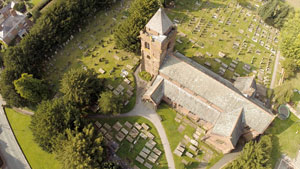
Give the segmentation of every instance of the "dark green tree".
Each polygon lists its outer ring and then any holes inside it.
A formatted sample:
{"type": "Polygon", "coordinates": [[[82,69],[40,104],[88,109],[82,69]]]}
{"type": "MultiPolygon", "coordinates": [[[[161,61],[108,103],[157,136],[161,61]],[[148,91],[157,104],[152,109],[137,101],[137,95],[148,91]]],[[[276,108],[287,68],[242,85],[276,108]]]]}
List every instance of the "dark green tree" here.
{"type": "Polygon", "coordinates": [[[282,54],[285,58],[289,58],[294,59],[298,66],[300,65],[300,13],[296,11],[295,15],[291,15],[288,20],[284,25],[282,29],[281,28],[280,39],[280,50],[282,54]]]}
{"type": "Polygon", "coordinates": [[[288,18],[289,13],[293,11],[290,7],[279,0],[270,0],[258,9],[258,13],[265,22],[270,25],[275,27],[276,28],[281,28],[286,20],[287,16],[288,18]]]}
{"type": "Polygon", "coordinates": [[[282,66],[284,69],[284,78],[287,79],[293,76],[294,76],[298,66],[296,61],[294,60],[296,59],[290,58],[284,58],[286,59],[282,62],[282,66]]]}
{"type": "Polygon", "coordinates": [[[33,79],[33,75],[25,73],[23,73],[20,78],[14,81],[14,85],[17,92],[19,94],[24,98],[31,102],[38,103],[48,98],[50,93],[48,88],[46,84],[41,80],[34,78],[33,79]]]}
{"type": "Polygon", "coordinates": [[[66,129],[75,129],[76,126],[80,126],[81,122],[81,116],[83,113],[75,107],[70,104],[71,103],[66,102],[62,99],[55,99],[50,101],[44,101],[38,106],[37,110],[33,116],[31,122],[30,127],[33,133],[34,139],[40,146],[44,150],[48,152],[52,152],[54,150],[58,140],[59,136],[64,133],[66,129]]]}
{"type": "Polygon", "coordinates": [[[14,9],[18,11],[23,13],[26,12],[26,7],[25,2],[21,1],[17,3],[16,3],[14,7],[14,9]]]}
{"type": "Polygon", "coordinates": [[[286,83],[286,84],[279,86],[274,89],[273,96],[273,100],[276,104],[278,106],[282,104],[283,104],[287,103],[291,101],[291,98],[293,95],[294,94],[292,88],[293,90],[293,87],[291,83],[286,83]]]}
{"type": "Polygon", "coordinates": [[[121,113],[122,107],[123,109],[122,99],[119,97],[115,95],[110,91],[106,91],[108,92],[103,92],[100,96],[100,98],[98,102],[98,104],[102,113],[107,114],[117,114],[121,113]]]}
{"type": "Polygon", "coordinates": [[[127,51],[138,53],[140,52],[140,48],[141,46],[139,36],[140,32],[145,26],[158,9],[160,5],[159,4],[158,0],[134,0],[129,10],[129,17],[120,24],[116,30],[114,34],[115,42],[118,47],[127,51]]]}
{"type": "Polygon", "coordinates": [[[7,103],[10,105],[18,107],[26,106],[28,104],[25,99],[21,98],[14,88],[13,81],[17,79],[24,73],[33,74],[34,77],[41,78],[41,75],[45,66],[45,61],[56,51],[58,47],[69,39],[71,35],[77,32],[79,27],[83,27],[86,23],[85,20],[96,12],[105,8],[109,8],[113,1],[109,0],[57,0],[48,8],[43,13],[31,29],[28,35],[25,36],[16,46],[10,47],[7,49],[3,57],[5,70],[1,74],[1,79],[0,83],[1,89],[1,94],[7,103]]]}
{"type": "Polygon", "coordinates": [[[102,162],[101,167],[101,169],[121,169],[121,167],[115,164],[116,163],[108,162],[102,162]]]}
{"type": "Polygon", "coordinates": [[[72,69],[64,75],[62,80],[61,83],[61,87],[60,91],[64,94],[64,96],[68,101],[76,103],[79,106],[87,106],[91,104],[96,102],[97,100],[102,87],[101,79],[98,78],[96,73],[92,70],[88,69],[89,70],[77,69],[72,69]]]}
{"type": "Polygon", "coordinates": [[[95,129],[91,124],[90,124],[81,131],[76,130],[76,131],[67,130],[67,139],[63,141],[58,145],[57,154],[57,159],[63,164],[63,168],[70,169],[91,169],[100,168],[103,158],[102,137],[95,129]]]}
{"type": "Polygon", "coordinates": [[[240,156],[235,160],[231,163],[224,168],[226,169],[254,169],[252,168],[259,169],[270,169],[272,168],[270,160],[271,158],[272,144],[271,135],[266,135],[261,137],[260,141],[258,142],[251,141],[246,144],[240,156]]]}

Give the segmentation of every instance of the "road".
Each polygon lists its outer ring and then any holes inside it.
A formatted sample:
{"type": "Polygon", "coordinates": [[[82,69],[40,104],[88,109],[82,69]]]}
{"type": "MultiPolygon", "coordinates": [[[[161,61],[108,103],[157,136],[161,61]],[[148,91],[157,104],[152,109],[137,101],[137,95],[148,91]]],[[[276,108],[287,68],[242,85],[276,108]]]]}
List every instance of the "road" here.
{"type": "Polygon", "coordinates": [[[279,50],[276,56],[275,63],[273,71],[272,78],[271,82],[270,87],[272,90],[275,86],[276,76],[279,62],[280,56],[280,52],[279,50]]]}
{"type": "Polygon", "coordinates": [[[26,159],[18,144],[12,131],[3,109],[2,104],[0,106],[0,148],[1,154],[3,157],[6,164],[6,167],[3,169],[31,169],[31,168],[26,159]]]}

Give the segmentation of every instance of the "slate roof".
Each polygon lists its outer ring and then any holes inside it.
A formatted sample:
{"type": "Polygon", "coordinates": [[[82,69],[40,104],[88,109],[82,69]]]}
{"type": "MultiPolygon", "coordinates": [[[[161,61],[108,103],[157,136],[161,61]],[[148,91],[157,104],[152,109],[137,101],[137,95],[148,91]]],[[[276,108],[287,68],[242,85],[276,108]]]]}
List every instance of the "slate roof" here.
{"type": "Polygon", "coordinates": [[[159,104],[162,98],[164,93],[163,90],[163,78],[161,77],[157,77],[150,88],[146,91],[145,95],[151,97],[152,100],[157,104],[159,104]]]}
{"type": "Polygon", "coordinates": [[[146,27],[160,34],[161,35],[165,34],[169,29],[169,28],[173,26],[173,24],[172,22],[166,14],[162,8],[160,8],[150,20],[146,25],[146,27]]]}
{"type": "Polygon", "coordinates": [[[237,125],[239,120],[240,120],[240,116],[242,115],[242,109],[238,109],[231,112],[225,113],[221,113],[216,123],[213,128],[212,133],[217,134],[223,136],[229,137],[233,135],[232,134],[237,125]]]}
{"type": "MultiPolygon", "coordinates": [[[[239,109],[244,109],[244,122],[250,127],[260,133],[263,133],[273,120],[275,116],[262,107],[261,107],[245,97],[228,81],[181,54],[177,53],[173,56],[167,56],[162,66],[159,71],[160,75],[157,76],[160,81],[163,77],[163,88],[158,91],[164,95],[194,113],[199,115],[199,117],[215,125],[221,114],[233,112],[239,109]],[[187,90],[191,91],[194,93],[187,92],[187,90]]],[[[223,125],[229,125],[223,127],[224,131],[230,131],[225,128],[232,128],[229,123],[223,125]]],[[[154,100],[158,99],[153,95],[154,100]]],[[[228,116],[228,117],[230,121],[230,116],[228,116]]]]}
{"type": "MultiPolygon", "coordinates": [[[[1,18],[2,22],[0,23],[2,27],[2,30],[0,32],[0,38],[3,39],[8,35],[10,31],[14,28],[21,22],[25,20],[26,17],[27,16],[17,11],[16,12],[17,16],[13,16],[11,15],[6,18],[1,18]]],[[[0,11],[0,13],[4,13],[5,11],[13,9],[14,3],[12,2],[7,5],[8,6],[3,7],[0,11]]]]}
{"type": "Polygon", "coordinates": [[[234,83],[234,86],[242,92],[244,92],[250,89],[248,88],[251,88],[254,80],[254,77],[238,77],[234,83]]]}

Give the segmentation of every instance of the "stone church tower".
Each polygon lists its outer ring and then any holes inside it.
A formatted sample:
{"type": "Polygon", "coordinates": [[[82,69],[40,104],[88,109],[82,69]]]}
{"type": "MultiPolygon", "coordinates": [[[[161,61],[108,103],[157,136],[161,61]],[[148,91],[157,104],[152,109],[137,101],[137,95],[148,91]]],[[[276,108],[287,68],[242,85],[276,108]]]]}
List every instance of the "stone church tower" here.
{"type": "Polygon", "coordinates": [[[145,28],[140,33],[141,43],[142,65],[142,70],[150,73],[151,75],[156,76],[158,73],[159,69],[163,62],[166,55],[173,52],[176,40],[177,29],[172,22],[168,17],[162,8],[160,8],[151,19],[147,24],[145,28]]]}

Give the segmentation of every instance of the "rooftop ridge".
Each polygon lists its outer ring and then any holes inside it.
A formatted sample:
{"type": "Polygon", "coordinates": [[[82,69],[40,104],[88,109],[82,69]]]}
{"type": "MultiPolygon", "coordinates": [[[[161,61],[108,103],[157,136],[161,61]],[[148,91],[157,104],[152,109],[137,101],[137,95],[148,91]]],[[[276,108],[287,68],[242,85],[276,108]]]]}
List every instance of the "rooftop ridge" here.
{"type": "MultiPolygon", "coordinates": [[[[187,62],[179,58],[175,55],[172,53],[170,56],[175,58],[181,61],[182,61],[193,68],[194,69],[195,69],[201,72],[206,76],[216,81],[222,85],[238,94],[238,96],[246,100],[260,109],[264,111],[263,112],[273,117],[273,120],[276,116],[270,113],[270,112],[263,108],[259,105],[242,95],[240,92],[238,92],[230,87],[226,85],[218,80],[207,74],[202,71],[203,70],[198,69],[187,62]]],[[[199,67],[203,68],[203,66],[188,58],[187,59],[193,62],[199,66],[199,67]]],[[[206,71],[212,71],[210,70],[206,69],[208,70],[206,71]]],[[[215,74],[218,76],[220,75],[215,74]]],[[[220,78],[222,78],[221,76],[220,78]]]]}

